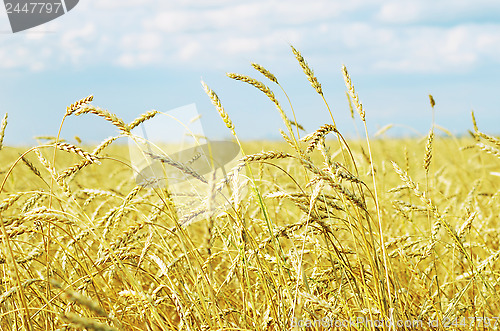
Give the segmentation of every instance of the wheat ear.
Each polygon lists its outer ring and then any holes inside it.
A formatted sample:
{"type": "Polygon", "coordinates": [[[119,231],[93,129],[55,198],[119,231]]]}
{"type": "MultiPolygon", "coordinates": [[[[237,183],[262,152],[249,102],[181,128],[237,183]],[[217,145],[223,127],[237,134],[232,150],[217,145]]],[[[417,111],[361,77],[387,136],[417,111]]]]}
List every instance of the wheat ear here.
{"type": "Polygon", "coordinates": [[[270,72],[262,66],[256,63],[251,63],[252,67],[258,71],[271,81],[277,84],[279,84],[277,78],[270,72]]]}
{"type": "Polygon", "coordinates": [[[86,160],[92,163],[100,163],[97,156],[96,156],[85,151],[79,147],[76,146],[68,143],[56,143],[56,148],[64,151],[71,152],[72,152],[80,156],[86,160]]]}
{"type": "Polygon", "coordinates": [[[353,85],[350,77],[348,73],[347,69],[345,65],[342,65],[342,71],[346,86],[349,92],[349,94],[363,122],[364,120],[365,122],[365,112],[353,85]]]}
{"type": "Polygon", "coordinates": [[[89,103],[93,100],[93,95],[89,95],[89,96],[78,101],[74,103],[67,107],[65,116],[69,116],[73,114],[84,105],[88,104],[89,103]]]}
{"type": "Polygon", "coordinates": [[[291,126],[290,121],[286,115],[279,102],[275,96],[271,89],[261,82],[251,77],[234,73],[227,73],[227,76],[230,78],[244,82],[245,82],[255,87],[265,94],[275,105],[277,108],[290,134],[293,136],[293,132],[291,126]]]}
{"type": "Polygon", "coordinates": [[[311,140],[306,150],[306,153],[309,153],[313,151],[316,147],[320,141],[322,139],[330,132],[334,132],[338,133],[336,127],[330,124],[325,124],[313,133],[311,137],[307,140],[311,140]]]}
{"type": "Polygon", "coordinates": [[[428,137],[426,145],[425,155],[423,165],[424,168],[426,173],[430,172],[429,171],[430,164],[432,157],[432,149],[433,143],[434,133],[433,129],[431,129],[428,135],[428,137]]]}
{"type": "Polygon", "coordinates": [[[77,116],[84,114],[91,113],[103,118],[111,123],[121,131],[128,134],[130,130],[123,120],[118,117],[114,114],[104,109],[90,105],[87,105],[83,108],[79,108],[73,113],[77,116]]]}
{"type": "Polygon", "coordinates": [[[323,95],[323,93],[321,85],[318,81],[314,74],[313,70],[311,69],[306,61],[298,50],[297,50],[292,46],[291,45],[292,51],[311,84],[311,86],[315,89],[318,94],[323,95]]]}
{"type": "Polygon", "coordinates": [[[233,136],[236,136],[235,129],[235,128],[229,116],[225,111],[223,107],[219,98],[215,92],[206,85],[206,83],[202,81],[201,83],[205,92],[209,97],[210,98],[212,103],[215,107],[226,126],[226,127],[230,129],[233,136]]]}
{"type": "Polygon", "coordinates": [[[3,147],[3,142],[5,131],[7,124],[8,113],[6,113],[0,125],[0,151],[3,147]]]}
{"type": "Polygon", "coordinates": [[[184,173],[193,177],[201,181],[206,184],[208,184],[208,181],[194,170],[191,168],[187,166],[168,157],[155,154],[149,152],[145,152],[151,159],[158,160],[163,163],[165,163],[174,167],[178,169],[184,173]]]}
{"type": "Polygon", "coordinates": [[[436,103],[435,102],[435,101],[432,95],[430,94],[429,93],[429,97],[430,103],[432,108],[434,108],[436,103]]]}
{"type": "Polygon", "coordinates": [[[128,126],[128,129],[131,130],[133,129],[145,121],[150,119],[157,115],[157,114],[161,112],[154,110],[153,110],[145,113],[140,116],[132,121],[128,126]]]}

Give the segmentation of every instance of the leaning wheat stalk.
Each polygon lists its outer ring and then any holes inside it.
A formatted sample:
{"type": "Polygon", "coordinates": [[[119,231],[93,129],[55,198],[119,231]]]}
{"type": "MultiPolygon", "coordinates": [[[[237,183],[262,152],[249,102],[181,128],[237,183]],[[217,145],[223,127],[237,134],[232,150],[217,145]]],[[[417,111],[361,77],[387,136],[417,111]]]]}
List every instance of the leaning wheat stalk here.
{"type": "Polygon", "coordinates": [[[5,131],[7,124],[8,113],[6,113],[0,125],[0,150],[1,150],[3,146],[3,142],[5,131]]]}
{"type": "Polygon", "coordinates": [[[425,155],[423,165],[424,169],[428,174],[432,156],[432,147],[433,143],[434,133],[433,129],[431,129],[428,135],[428,137],[426,145],[425,155]]]}
{"type": "Polygon", "coordinates": [[[230,78],[244,82],[245,82],[255,87],[265,94],[275,105],[279,112],[291,136],[293,137],[293,133],[290,122],[283,109],[280,104],[275,95],[270,88],[261,82],[251,77],[234,73],[227,73],[227,76],[230,78]]]}
{"type": "Polygon", "coordinates": [[[232,134],[236,137],[235,128],[229,116],[224,109],[220,100],[216,93],[210,88],[202,81],[201,83],[205,92],[210,98],[212,103],[215,107],[226,126],[226,127],[230,129],[232,134]]]}
{"type": "Polygon", "coordinates": [[[313,71],[308,64],[299,51],[297,50],[292,46],[291,45],[292,51],[311,84],[311,86],[315,89],[318,94],[323,95],[323,93],[321,85],[318,81],[313,71]]]}
{"type": "Polygon", "coordinates": [[[138,126],[142,123],[154,117],[161,112],[154,110],[151,111],[149,111],[143,114],[134,120],[128,125],[128,129],[131,130],[138,126]]]}
{"type": "Polygon", "coordinates": [[[114,114],[104,109],[91,105],[86,105],[85,107],[77,109],[74,113],[75,116],[79,116],[83,114],[91,113],[103,118],[111,123],[121,131],[126,134],[130,131],[128,126],[124,122],[124,121],[114,114]]]}
{"type": "Polygon", "coordinates": [[[93,95],[89,95],[89,96],[78,101],[74,103],[67,107],[65,116],[69,116],[73,114],[79,109],[83,106],[88,104],[89,103],[93,100],[93,95]]]}
{"type": "Polygon", "coordinates": [[[68,143],[57,143],[55,148],[65,151],[74,153],[80,156],[86,160],[91,163],[99,163],[98,157],[92,154],[85,151],[79,147],[76,146],[68,143]]]}
{"type": "Polygon", "coordinates": [[[201,181],[206,184],[208,184],[208,181],[194,170],[191,168],[180,162],[174,160],[166,156],[163,156],[155,154],[149,152],[145,152],[151,159],[158,160],[163,163],[167,164],[174,167],[178,169],[182,172],[201,181]]]}

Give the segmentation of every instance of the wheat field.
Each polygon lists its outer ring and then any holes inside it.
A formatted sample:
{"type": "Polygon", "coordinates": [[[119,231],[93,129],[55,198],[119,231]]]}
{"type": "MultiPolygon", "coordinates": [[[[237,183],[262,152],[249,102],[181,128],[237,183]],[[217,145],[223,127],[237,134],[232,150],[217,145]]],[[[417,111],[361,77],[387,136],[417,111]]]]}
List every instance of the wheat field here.
{"type": "MultiPolygon", "coordinates": [[[[70,116],[97,116],[110,123],[110,137],[97,146],[73,145],[58,135],[44,139],[36,146],[24,149],[2,146],[3,136],[8,134],[7,115],[0,126],[0,174],[1,266],[0,325],[2,330],[320,330],[332,329],[371,330],[421,329],[442,330],[498,329],[500,312],[499,273],[500,159],[500,140],[481,131],[472,114],[470,136],[456,137],[433,126],[426,137],[401,139],[368,136],[369,111],[364,109],[347,69],[342,67],[351,112],[366,130],[364,140],[346,140],[333,120],[312,132],[304,132],[291,105],[277,100],[286,95],[277,78],[261,65],[252,64],[262,80],[230,72],[227,77],[263,91],[284,120],[283,141],[240,141],[229,113],[207,82],[201,84],[243,154],[236,167],[218,184],[205,175],[211,193],[204,201],[207,212],[194,221],[180,217],[169,187],[146,188],[134,182],[126,145],[119,143],[143,122],[153,121],[158,112],[147,112],[128,124],[115,114],[94,105],[92,95],[69,106],[61,121],[70,116]],[[225,187],[227,204],[213,208],[215,196],[225,187]]],[[[330,109],[314,72],[298,50],[291,49],[312,87],[311,95],[318,94],[330,109]]],[[[429,107],[433,113],[436,103],[431,95],[429,107]]]]}

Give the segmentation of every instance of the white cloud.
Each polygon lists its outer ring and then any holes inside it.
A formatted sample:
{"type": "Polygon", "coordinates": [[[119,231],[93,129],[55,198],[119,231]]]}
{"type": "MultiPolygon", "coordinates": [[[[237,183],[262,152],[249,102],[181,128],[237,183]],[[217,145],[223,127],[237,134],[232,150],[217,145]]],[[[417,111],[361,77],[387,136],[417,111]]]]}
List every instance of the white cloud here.
{"type": "Polygon", "coordinates": [[[6,40],[0,53],[0,68],[30,68],[34,70],[49,69],[57,65],[80,66],[116,65],[128,67],[160,66],[211,67],[230,67],[233,61],[240,61],[242,56],[251,59],[257,57],[270,59],[279,64],[283,58],[289,58],[288,43],[293,43],[321,63],[348,61],[365,70],[378,71],[415,72],[468,70],[479,64],[496,63],[500,62],[500,23],[468,22],[474,19],[500,12],[500,5],[493,1],[479,0],[473,5],[468,1],[395,1],[355,0],[350,2],[325,0],[309,1],[256,1],[248,2],[223,0],[170,2],[155,0],[96,0],[82,2],[68,14],[36,29],[54,31],[54,33],[30,33],[1,36],[6,40]],[[437,17],[444,17],[444,24],[435,24],[437,17]]]}
{"type": "Polygon", "coordinates": [[[384,22],[395,23],[409,23],[417,21],[421,17],[423,8],[421,2],[411,1],[398,1],[396,2],[391,2],[383,4],[377,16],[378,19],[384,22]]]}
{"type": "Polygon", "coordinates": [[[395,43],[387,44],[389,52],[377,62],[376,66],[381,69],[399,72],[456,72],[470,69],[492,60],[497,62],[500,57],[500,25],[490,26],[486,29],[479,25],[461,25],[456,27],[446,28],[435,27],[425,28],[413,28],[401,31],[397,34],[395,43]]]}
{"type": "Polygon", "coordinates": [[[375,17],[379,21],[384,23],[405,24],[412,24],[416,23],[423,24],[427,22],[432,22],[438,24],[458,24],[471,21],[479,21],[493,17],[497,17],[500,10],[500,2],[492,0],[478,0],[474,1],[464,0],[457,0],[453,1],[449,0],[442,1],[426,0],[412,1],[414,0],[390,0],[382,3],[375,17]]]}

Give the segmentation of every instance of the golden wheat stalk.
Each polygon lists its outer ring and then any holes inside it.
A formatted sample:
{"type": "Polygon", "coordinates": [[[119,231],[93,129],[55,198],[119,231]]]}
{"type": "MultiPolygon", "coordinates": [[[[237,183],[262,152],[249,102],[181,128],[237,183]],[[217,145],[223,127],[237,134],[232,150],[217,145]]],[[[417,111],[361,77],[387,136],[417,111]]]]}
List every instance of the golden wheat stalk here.
{"type": "Polygon", "coordinates": [[[434,108],[436,103],[435,102],[435,101],[432,95],[430,94],[429,93],[429,97],[430,103],[432,108],[434,108]]]}
{"type": "MultiPolygon", "coordinates": [[[[4,304],[6,300],[10,298],[13,294],[17,292],[19,288],[18,286],[15,286],[10,289],[6,291],[0,295],[0,304],[4,304]]],[[[35,282],[40,281],[40,279],[27,279],[22,283],[22,287],[25,288],[29,286],[35,282]]]]}
{"type": "Polygon", "coordinates": [[[138,185],[128,193],[123,202],[122,205],[117,208],[111,213],[110,212],[109,217],[105,217],[106,222],[104,228],[103,234],[105,237],[108,232],[109,232],[112,221],[114,221],[115,224],[118,223],[125,214],[127,212],[126,208],[130,202],[134,199],[142,188],[142,186],[138,185]]]}
{"type": "Polygon", "coordinates": [[[329,124],[325,124],[313,133],[307,140],[311,140],[306,150],[306,153],[309,153],[313,151],[321,140],[330,132],[334,132],[338,133],[338,132],[335,126],[329,124]]]}
{"type": "Polygon", "coordinates": [[[93,163],[87,160],[83,160],[83,161],[68,168],[62,171],[60,175],[58,176],[58,180],[62,180],[76,173],[85,167],[93,163]]]}
{"type": "Polygon", "coordinates": [[[68,197],[72,197],[72,194],[67,183],[60,176],[52,165],[51,165],[38,148],[34,148],[34,151],[37,157],[44,167],[48,170],[52,177],[57,183],[60,187],[64,194],[68,197]]]}
{"type": "Polygon", "coordinates": [[[473,124],[474,131],[476,132],[480,131],[478,129],[478,127],[474,113],[474,111],[471,111],[471,115],[473,124]]]}
{"type": "Polygon", "coordinates": [[[491,146],[483,144],[484,143],[476,143],[476,147],[477,146],[482,150],[489,154],[496,156],[498,158],[500,158],[500,150],[491,146]]]}
{"type": "Polygon", "coordinates": [[[26,157],[21,155],[22,160],[25,164],[35,175],[43,180],[43,178],[40,172],[26,157]]]}
{"type": "Polygon", "coordinates": [[[427,212],[427,209],[424,207],[418,206],[404,201],[398,200],[393,200],[392,203],[393,206],[399,209],[404,209],[408,211],[414,211],[423,212],[421,213],[427,212]]]}
{"type": "Polygon", "coordinates": [[[470,231],[472,224],[473,221],[477,215],[476,211],[475,213],[474,211],[467,219],[457,230],[457,235],[461,241],[463,241],[466,234],[470,231]]]}
{"type": "Polygon", "coordinates": [[[100,161],[98,159],[98,157],[85,151],[79,147],[76,146],[68,143],[57,143],[55,148],[68,152],[72,152],[80,156],[86,160],[92,163],[98,163],[99,165],[100,161]]]}
{"type": "Polygon", "coordinates": [[[89,103],[93,100],[93,95],[89,95],[89,96],[78,101],[74,103],[67,107],[65,116],[69,116],[73,114],[84,105],[88,104],[89,103]]]}
{"type": "Polygon", "coordinates": [[[167,156],[163,156],[148,152],[145,152],[151,159],[158,160],[163,163],[170,165],[178,169],[184,173],[193,177],[203,182],[203,183],[208,184],[208,181],[194,170],[191,168],[182,163],[175,161],[167,156]]]}
{"type": "MultiPolygon", "coordinates": [[[[292,200],[296,205],[300,207],[304,207],[304,210],[307,214],[308,210],[307,207],[313,196],[302,192],[296,192],[278,191],[276,192],[268,193],[263,196],[267,198],[280,199],[286,198],[292,200]]],[[[328,208],[333,208],[333,209],[342,211],[344,209],[338,205],[339,199],[332,195],[321,192],[314,200],[320,201],[324,205],[319,207],[321,210],[328,211],[328,208]]],[[[315,185],[323,180],[316,178],[316,180],[310,184],[315,185]]]]}
{"type": "Polygon", "coordinates": [[[144,227],[146,223],[143,221],[138,222],[140,223],[136,223],[130,226],[121,234],[118,237],[109,247],[113,250],[119,249],[118,248],[126,246],[133,236],[140,230],[144,227]]]}
{"type": "Polygon", "coordinates": [[[232,122],[229,116],[225,111],[218,96],[217,95],[213,90],[208,87],[205,82],[201,81],[201,83],[205,92],[209,97],[210,98],[212,103],[215,107],[226,126],[226,127],[230,129],[233,136],[236,136],[234,124],[232,122]]]}
{"type": "MultiPolygon", "coordinates": [[[[57,178],[62,179],[63,179],[76,173],[85,167],[93,163],[86,158],[79,163],[78,163],[68,168],[61,172],[60,176],[57,178]]],[[[120,137],[109,137],[100,143],[90,154],[96,157],[107,147],[117,139],[120,137]]]]}
{"type": "Polygon", "coordinates": [[[271,89],[261,82],[255,79],[248,76],[243,75],[234,73],[228,73],[226,74],[229,78],[244,82],[245,82],[255,87],[265,94],[276,106],[290,134],[293,136],[293,133],[290,122],[291,122],[286,115],[279,102],[275,96],[271,89]]]}
{"type": "Polygon", "coordinates": [[[351,118],[354,120],[355,119],[353,106],[351,98],[349,93],[346,90],[345,94],[347,98],[350,112],[351,118]]]}
{"type": "Polygon", "coordinates": [[[425,154],[423,164],[424,169],[426,173],[428,173],[432,157],[432,151],[434,135],[434,131],[435,130],[431,129],[428,135],[428,137],[425,150],[425,154]]]}
{"type": "Polygon", "coordinates": [[[18,259],[16,259],[16,263],[21,264],[26,264],[34,260],[46,252],[40,247],[35,247],[31,252],[23,257],[21,257],[18,259]]]}
{"type": "Polygon", "coordinates": [[[305,129],[301,124],[294,121],[290,120],[290,124],[298,128],[299,130],[306,131],[305,129]]]}
{"type": "Polygon", "coordinates": [[[29,198],[25,203],[21,209],[21,213],[25,213],[37,205],[37,203],[41,202],[45,196],[41,193],[43,192],[35,192],[32,197],[29,198]]]}
{"type": "MultiPolygon", "coordinates": [[[[76,173],[85,167],[93,163],[87,159],[85,159],[80,162],[68,168],[61,172],[60,176],[57,178],[62,179],[63,179],[76,173]]],[[[117,137],[109,137],[100,143],[90,154],[95,156],[99,155],[102,151],[117,139],[119,138],[117,137]]]]}
{"type": "MultiPolygon", "coordinates": [[[[414,182],[408,174],[404,171],[393,161],[391,161],[392,164],[394,169],[399,176],[401,180],[405,183],[408,188],[412,190],[417,197],[419,197],[422,202],[427,205],[432,207],[433,211],[437,212],[437,211],[431,201],[427,197],[425,193],[426,192],[421,191],[417,183],[414,182]]],[[[437,214],[436,217],[440,217],[440,214],[437,214]]]]}
{"type": "Polygon", "coordinates": [[[362,121],[365,121],[365,112],[363,108],[362,104],[359,99],[358,95],[355,90],[354,86],[348,73],[347,69],[345,65],[342,65],[342,71],[346,86],[349,92],[349,94],[359,114],[362,121]]]}
{"type": "Polygon", "coordinates": [[[355,176],[351,173],[344,167],[339,165],[338,165],[336,161],[333,167],[332,167],[330,166],[328,170],[332,173],[333,173],[335,177],[349,181],[355,183],[364,183],[360,178],[355,176]],[[336,168],[335,166],[336,163],[336,168]]]}
{"type": "Polygon", "coordinates": [[[42,154],[38,147],[34,149],[35,154],[44,167],[47,169],[54,179],[58,177],[58,176],[54,168],[42,154]]]}
{"type": "Polygon", "coordinates": [[[293,158],[295,157],[290,154],[283,152],[268,151],[266,152],[262,152],[244,156],[238,162],[228,173],[228,175],[223,178],[219,181],[215,187],[215,189],[217,192],[223,189],[224,186],[228,184],[232,179],[233,181],[234,176],[238,176],[239,172],[250,162],[261,162],[274,159],[293,158]]]}
{"type": "Polygon", "coordinates": [[[102,151],[117,139],[119,138],[117,137],[109,137],[103,141],[93,150],[91,154],[95,155],[99,155],[102,151]]]}
{"type": "Polygon", "coordinates": [[[293,148],[296,148],[296,146],[289,136],[280,128],[279,131],[284,140],[293,148]]]}
{"type": "Polygon", "coordinates": [[[83,114],[91,113],[103,118],[110,122],[122,132],[127,134],[129,133],[129,129],[122,119],[121,119],[114,114],[104,109],[91,105],[87,105],[84,107],[78,109],[74,112],[75,116],[79,116],[83,114]]]}
{"type": "Polygon", "coordinates": [[[480,131],[477,131],[475,134],[476,137],[478,137],[482,138],[495,145],[498,147],[500,147],[500,139],[497,138],[486,134],[480,131]]]}
{"type": "Polygon", "coordinates": [[[25,194],[24,192],[19,192],[21,193],[12,194],[7,198],[3,200],[0,204],[0,213],[5,211],[6,210],[16,202],[19,198],[25,194]]]}
{"type": "Polygon", "coordinates": [[[291,45],[292,51],[311,84],[311,86],[315,89],[318,94],[323,95],[321,84],[320,84],[315,76],[313,71],[308,64],[299,51],[297,50],[292,46],[291,45]]]}
{"type": "Polygon", "coordinates": [[[269,151],[265,151],[267,152],[262,152],[250,155],[247,155],[243,157],[243,158],[239,160],[244,163],[253,162],[260,162],[273,159],[293,158],[294,156],[288,153],[283,152],[269,151]]]}
{"type": "Polygon", "coordinates": [[[337,183],[333,177],[330,173],[317,168],[311,161],[304,158],[299,158],[304,167],[312,172],[317,175],[319,179],[322,179],[335,190],[345,197],[350,201],[363,210],[366,210],[366,206],[363,200],[352,193],[346,188],[341,185],[342,184],[337,183]]]}
{"type": "Polygon", "coordinates": [[[0,125],[0,151],[3,147],[3,143],[5,132],[5,131],[7,124],[8,113],[7,112],[4,116],[0,125]]]}
{"type": "Polygon", "coordinates": [[[271,81],[277,84],[279,84],[277,78],[270,72],[262,66],[256,63],[251,63],[252,67],[258,71],[271,81]]]}
{"type": "Polygon", "coordinates": [[[132,121],[128,126],[128,129],[131,130],[133,129],[142,123],[152,118],[161,112],[154,110],[153,110],[145,113],[140,116],[132,121]]]}

